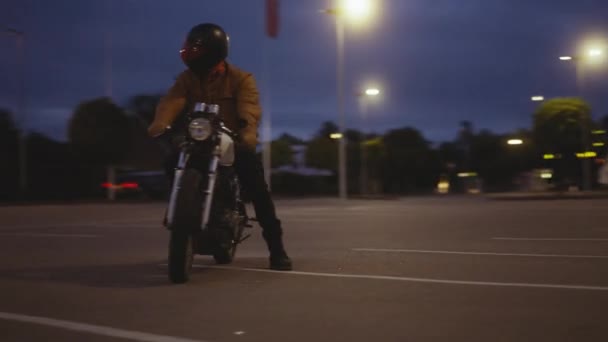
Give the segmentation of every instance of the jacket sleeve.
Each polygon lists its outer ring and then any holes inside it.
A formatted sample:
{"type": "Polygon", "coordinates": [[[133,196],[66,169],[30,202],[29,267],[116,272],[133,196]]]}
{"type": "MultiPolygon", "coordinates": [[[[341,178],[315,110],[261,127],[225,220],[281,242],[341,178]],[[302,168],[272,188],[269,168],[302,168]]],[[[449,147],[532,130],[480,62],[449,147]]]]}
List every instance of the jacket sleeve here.
{"type": "Polygon", "coordinates": [[[258,142],[258,126],[261,119],[261,108],[259,102],[259,94],[254,77],[248,73],[240,83],[237,94],[237,111],[240,121],[247,124],[239,131],[244,146],[250,149],[255,149],[258,142]]]}
{"type": "Polygon", "coordinates": [[[148,128],[148,132],[149,136],[154,137],[158,136],[164,133],[165,129],[173,123],[186,104],[188,81],[186,72],[182,72],[178,77],[173,85],[169,90],[165,96],[161,98],[156,108],[154,120],[148,128]]]}

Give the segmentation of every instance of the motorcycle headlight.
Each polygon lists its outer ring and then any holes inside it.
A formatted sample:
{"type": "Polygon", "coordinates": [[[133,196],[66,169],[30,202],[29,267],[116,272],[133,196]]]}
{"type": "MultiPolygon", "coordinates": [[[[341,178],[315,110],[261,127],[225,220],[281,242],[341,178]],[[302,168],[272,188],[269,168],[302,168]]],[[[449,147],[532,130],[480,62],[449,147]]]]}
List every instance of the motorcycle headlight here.
{"type": "Polygon", "coordinates": [[[211,124],[208,119],[198,118],[191,121],[189,125],[189,133],[191,138],[198,141],[203,141],[209,138],[212,132],[211,124]]]}

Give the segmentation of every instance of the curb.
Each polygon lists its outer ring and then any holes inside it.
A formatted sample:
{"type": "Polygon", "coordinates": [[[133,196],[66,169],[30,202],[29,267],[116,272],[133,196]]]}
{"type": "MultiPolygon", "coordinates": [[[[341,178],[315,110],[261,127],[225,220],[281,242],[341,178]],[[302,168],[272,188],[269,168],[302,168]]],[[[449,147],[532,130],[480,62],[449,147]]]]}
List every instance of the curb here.
{"type": "Polygon", "coordinates": [[[493,194],[485,195],[485,198],[491,200],[514,201],[522,201],[545,200],[561,200],[584,199],[593,199],[608,198],[608,193],[602,192],[588,192],[584,193],[520,193],[498,194],[493,194]]]}

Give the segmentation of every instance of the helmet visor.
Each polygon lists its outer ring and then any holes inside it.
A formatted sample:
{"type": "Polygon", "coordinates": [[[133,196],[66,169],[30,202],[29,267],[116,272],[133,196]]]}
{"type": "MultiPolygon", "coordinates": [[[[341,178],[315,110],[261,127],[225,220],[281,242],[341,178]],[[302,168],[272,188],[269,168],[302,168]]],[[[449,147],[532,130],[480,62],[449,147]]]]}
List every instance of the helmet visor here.
{"type": "Polygon", "coordinates": [[[183,62],[188,65],[197,60],[201,58],[205,54],[205,50],[203,46],[199,44],[193,44],[187,41],[183,45],[182,49],[180,49],[180,55],[183,62]]]}

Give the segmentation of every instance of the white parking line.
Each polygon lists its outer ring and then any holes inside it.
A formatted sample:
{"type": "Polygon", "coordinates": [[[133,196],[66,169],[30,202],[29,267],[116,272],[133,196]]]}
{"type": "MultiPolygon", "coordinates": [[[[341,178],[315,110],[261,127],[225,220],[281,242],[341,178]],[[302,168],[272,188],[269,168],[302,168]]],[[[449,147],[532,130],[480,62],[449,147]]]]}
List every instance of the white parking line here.
{"type": "Polygon", "coordinates": [[[526,241],[608,241],[608,238],[524,238],[502,237],[494,237],[491,239],[495,240],[526,241]]]}
{"type": "Polygon", "coordinates": [[[608,256],[598,255],[585,255],[553,254],[537,254],[515,253],[506,253],[484,252],[475,252],[453,251],[431,250],[402,249],[385,249],[363,248],[353,248],[352,251],[367,252],[401,253],[414,253],[437,254],[466,255],[476,255],[499,256],[533,257],[563,258],[580,258],[603,259],[608,259],[608,256]]]}
{"type": "Polygon", "coordinates": [[[62,234],[40,233],[0,233],[0,237],[4,236],[5,237],[40,237],[44,238],[48,237],[57,238],[55,237],[68,238],[96,238],[101,237],[100,235],[86,234],[62,234]]]}
{"type": "Polygon", "coordinates": [[[145,342],[206,342],[201,340],[195,340],[162,335],[157,335],[143,332],[126,330],[109,327],[55,319],[43,317],[17,314],[5,312],[0,312],[0,319],[22,322],[35,324],[54,327],[63,329],[88,333],[96,335],[112,337],[145,342]]]}
{"type": "Polygon", "coordinates": [[[245,268],[235,267],[219,266],[193,265],[193,267],[200,268],[207,268],[237,271],[243,271],[265,273],[270,273],[287,276],[292,275],[338,278],[356,279],[379,280],[420,283],[428,283],[450,285],[460,285],[483,286],[503,287],[532,288],[574,290],[608,291],[608,286],[569,285],[555,284],[529,283],[499,282],[475,281],[452,280],[427,278],[406,277],[394,276],[369,275],[355,274],[325,273],[294,271],[276,271],[265,269],[245,268]]]}
{"type": "Polygon", "coordinates": [[[115,220],[107,221],[98,221],[92,220],[92,221],[76,223],[74,222],[63,222],[43,224],[18,224],[14,225],[8,224],[0,224],[0,230],[11,229],[42,229],[65,228],[75,227],[78,228],[84,228],[113,227],[117,226],[121,227],[126,226],[138,226],[147,225],[154,226],[152,225],[160,226],[162,222],[161,219],[142,218],[142,219],[115,220]]]}

